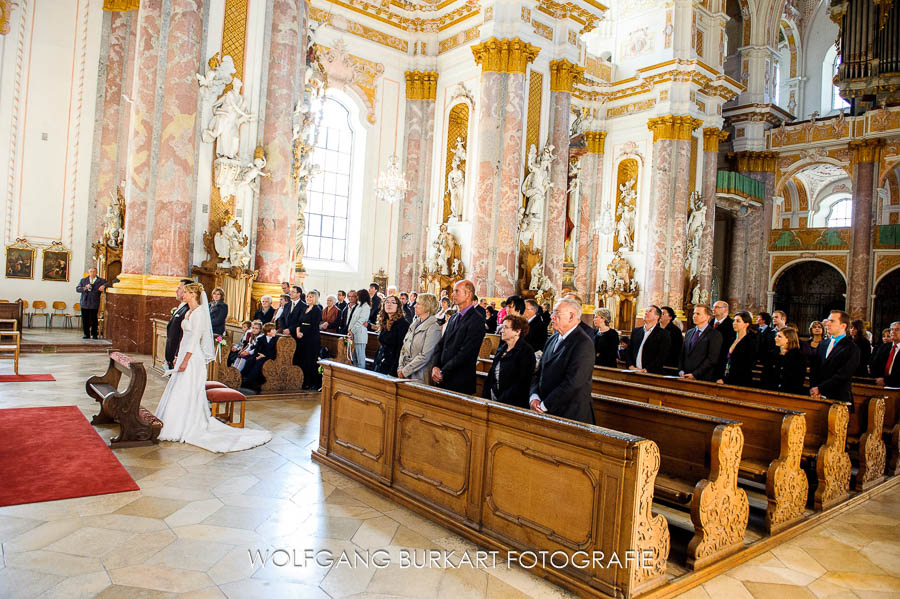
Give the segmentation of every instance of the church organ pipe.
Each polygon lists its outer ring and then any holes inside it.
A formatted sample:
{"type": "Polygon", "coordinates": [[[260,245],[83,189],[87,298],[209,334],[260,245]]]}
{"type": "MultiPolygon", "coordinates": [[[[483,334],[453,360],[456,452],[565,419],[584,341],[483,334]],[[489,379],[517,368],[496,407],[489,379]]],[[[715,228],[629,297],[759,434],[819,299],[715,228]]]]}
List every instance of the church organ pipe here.
{"type": "Polygon", "coordinates": [[[835,78],[835,84],[840,87],[842,96],[849,101],[858,100],[863,111],[868,107],[900,104],[897,92],[900,87],[900,0],[833,0],[831,8],[832,16],[839,25],[841,64],[835,78]]]}

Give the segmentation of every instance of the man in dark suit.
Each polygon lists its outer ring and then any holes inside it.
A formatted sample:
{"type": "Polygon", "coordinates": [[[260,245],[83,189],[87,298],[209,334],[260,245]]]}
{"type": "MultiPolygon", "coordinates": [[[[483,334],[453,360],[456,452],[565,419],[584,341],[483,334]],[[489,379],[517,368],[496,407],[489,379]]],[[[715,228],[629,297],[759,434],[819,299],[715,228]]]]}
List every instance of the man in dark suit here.
{"type": "Polygon", "coordinates": [[[369,287],[370,300],[371,304],[371,308],[367,326],[368,330],[376,330],[381,307],[381,299],[378,294],[380,286],[377,282],[372,282],[369,287]]]}
{"type": "Polygon", "coordinates": [[[699,305],[694,307],[693,320],[695,327],[687,332],[682,348],[679,364],[679,375],[685,378],[710,381],[715,381],[716,367],[721,353],[722,335],[709,324],[712,314],[708,305],[699,305]]]}
{"type": "Polygon", "coordinates": [[[625,360],[627,368],[649,373],[662,374],[664,370],[665,361],[668,354],[672,336],[658,324],[662,313],[659,307],[652,305],[645,310],[643,327],[636,327],[632,330],[625,360]]]}
{"type": "Polygon", "coordinates": [[[415,315],[413,307],[409,300],[409,294],[402,292],[399,297],[401,304],[401,308],[403,312],[405,318],[407,322],[411,323],[415,315]]]}
{"type": "Polygon", "coordinates": [[[290,304],[285,307],[285,312],[281,315],[286,328],[282,330],[283,334],[290,335],[297,342],[293,360],[293,365],[300,365],[300,346],[298,336],[300,329],[300,321],[303,314],[308,307],[302,298],[303,295],[302,288],[298,286],[292,286],[290,294],[290,304]]]}
{"type": "Polygon", "coordinates": [[[900,365],[896,364],[900,361],[900,321],[896,321],[890,324],[890,342],[883,343],[873,357],[871,364],[871,371],[878,385],[889,387],[900,387],[900,365]]]}
{"type": "Polygon", "coordinates": [[[535,351],[542,350],[547,341],[548,333],[539,314],[539,304],[534,299],[529,299],[525,301],[525,308],[523,316],[527,319],[529,327],[528,333],[525,338],[526,341],[535,351]]]}
{"type": "Polygon", "coordinates": [[[91,267],[87,277],[82,278],[76,287],[76,291],[81,294],[80,303],[82,317],[83,331],[83,339],[91,338],[98,339],[98,312],[100,305],[101,294],[106,288],[107,282],[98,276],[98,272],[95,267],[91,267]]]}
{"type": "Polygon", "coordinates": [[[336,304],[335,304],[339,311],[343,310],[347,307],[347,303],[346,299],[347,295],[344,290],[337,290],[337,300],[336,304]]]}
{"type": "Polygon", "coordinates": [[[472,281],[462,280],[455,284],[451,298],[458,310],[449,320],[435,350],[432,380],[437,386],[450,390],[473,395],[476,389],[476,365],[480,348],[486,332],[484,316],[474,308],[475,289],[472,281]]]}
{"type": "Polygon", "coordinates": [[[815,398],[824,397],[852,404],[851,380],[859,365],[860,355],[859,348],[847,334],[850,324],[849,314],[842,311],[831,311],[828,318],[822,322],[830,336],[830,340],[819,343],[816,356],[811,365],[810,382],[810,396],[815,398]]]}
{"type": "Polygon", "coordinates": [[[556,333],[548,340],[543,349],[540,364],[533,378],[530,399],[530,408],[536,412],[549,414],[593,425],[594,421],[591,399],[592,377],[595,356],[593,340],[578,327],[583,309],[575,299],[565,296],[557,305],[551,316],[556,333]]]}
{"type": "Polygon", "coordinates": [[[580,296],[574,293],[569,293],[565,295],[566,298],[574,300],[578,305],[582,307],[582,312],[579,313],[579,318],[578,325],[582,332],[592,340],[593,340],[596,332],[593,327],[582,319],[583,311],[583,302],[580,296]]]}
{"type": "Polygon", "coordinates": [[[679,325],[675,324],[676,315],[672,307],[666,306],[661,307],[660,326],[669,333],[670,339],[669,348],[665,362],[665,366],[678,367],[681,348],[683,343],[684,335],[679,325]]]}
{"type": "Polygon", "coordinates": [[[727,302],[720,300],[713,305],[713,319],[711,324],[713,328],[719,332],[722,337],[722,344],[718,361],[714,380],[723,379],[727,362],[727,358],[729,350],[737,335],[733,327],[733,320],[729,315],[730,306],[727,302]]]}
{"type": "Polygon", "coordinates": [[[169,369],[173,369],[175,359],[177,356],[183,334],[181,326],[184,317],[187,313],[189,308],[187,304],[183,299],[185,285],[193,283],[193,279],[181,279],[175,293],[175,297],[180,303],[178,307],[173,310],[171,319],[167,326],[167,335],[165,351],[165,358],[169,369]]]}

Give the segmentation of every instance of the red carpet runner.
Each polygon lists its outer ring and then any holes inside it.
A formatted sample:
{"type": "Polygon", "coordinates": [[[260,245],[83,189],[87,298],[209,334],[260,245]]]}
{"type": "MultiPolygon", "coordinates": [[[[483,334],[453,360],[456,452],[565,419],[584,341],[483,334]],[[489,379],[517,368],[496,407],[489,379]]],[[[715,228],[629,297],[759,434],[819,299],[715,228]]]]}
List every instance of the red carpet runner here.
{"type": "Polygon", "coordinates": [[[76,406],[0,409],[0,506],[11,505],[139,490],[138,486],[76,406]]]}
{"type": "Polygon", "coordinates": [[[33,382],[56,381],[52,374],[32,374],[18,375],[12,374],[14,375],[0,375],[0,383],[7,382],[33,382]]]}

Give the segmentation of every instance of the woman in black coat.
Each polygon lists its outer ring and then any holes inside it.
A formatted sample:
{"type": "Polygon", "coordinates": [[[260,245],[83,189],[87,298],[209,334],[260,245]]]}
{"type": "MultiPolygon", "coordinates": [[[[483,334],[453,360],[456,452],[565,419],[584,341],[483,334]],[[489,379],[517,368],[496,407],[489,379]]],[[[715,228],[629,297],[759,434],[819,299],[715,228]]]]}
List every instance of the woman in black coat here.
{"type": "Polygon", "coordinates": [[[854,376],[859,377],[870,377],[869,368],[872,352],[872,347],[867,337],[865,325],[862,320],[852,320],[850,330],[852,339],[859,349],[860,355],[859,364],[854,376]]]}
{"type": "Polygon", "coordinates": [[[503,319],[502,340],[495,354],[494,360],[482,391],[482,397],[525,409],[529,407],[528,398],[536,361],[534,351],[523,337],[527,334],[529,325],[524,317],[517,315],[508,315],[503,319]]]}
{"type": "Polygon", "coordinates": [[[319,293],[314,290],[306,294],[307,309],[300,316],[299,324],[300,332],[297,343],[301,358],[301,365],[304,375],[303,389],[315,391],[321,389],[321,376],[318,371],[318,359],[321,346],[320,327],[322,309],[319,303],[319,293]]]}
{"type": "Polygon", "coordinates": [[[225,301],[224,289],[217,287],[212,292],[211,300],[209,303],[209,308],[212,330],[214,335],[224,335],[226,318],[228,314],[228,307],[225,301]]]}
{"type": "Polygon", "coordinates": [[[399,298],[393,294],[383,300],[378,318],[378,337],[380,346],[374,360],[374,368],[376,372],[396,377],[401,350],[410,324],[405,318],[399,298]]]}
{"type": "Polygon", "coordinates": [[[264,324],[271,322],[275,314],[275,310],[272,306],[272,299],[270,296],[266,295],[261,297],[260,302],[260,308],[255,313],[252,320],[259,320],[264,324]]]}
{"type": "Polygon", "coordinates": [[[609,326],[611,318],[611,314],[609,310],[605,308],[599,308],[594,310],[594,317],[593,322],[596,332],[594,337],[595,353],[595,365],[600,366],[615,368],[617,367],[617,363],[619,340],[619,336],[617,331],[609,326]]]}
{"type": "Polygon", "coordinates": [[[776,378],[775,390],[782,392],[803,395],[809,395],[804,388],[806,376],[806,359],[800,347],[799,337],[794,329],[787,327],[776,333],[775,342],[779,352],[775,357],[773,371],[776,378]]]}
{"type": "Polygon", "coordinates": [[[749,329],[752,323],[752,317],[747,311],[741,311],[736,314],[733,320],[733,327],[737,335],[727,352],[727,362],[724,377],[716,382],[732,385],[745,386],[749,387],[753,385],[753,368],[757,358],[755,338],[749,334],[749,329]]]}

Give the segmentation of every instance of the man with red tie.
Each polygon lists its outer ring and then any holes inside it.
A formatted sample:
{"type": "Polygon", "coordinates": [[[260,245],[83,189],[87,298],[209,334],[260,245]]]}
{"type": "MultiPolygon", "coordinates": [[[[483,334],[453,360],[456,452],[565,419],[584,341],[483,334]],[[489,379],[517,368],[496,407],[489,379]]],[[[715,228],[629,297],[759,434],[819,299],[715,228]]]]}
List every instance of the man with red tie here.
{"type": "Polygon", "coordinates": [[[872,374],[877,377],[876,381],[878,385],[889,387],[900,387],[900,343],[900,321],[895,321],[890,325],[891,342],[882,344],[871,361],[872,374]]]}

